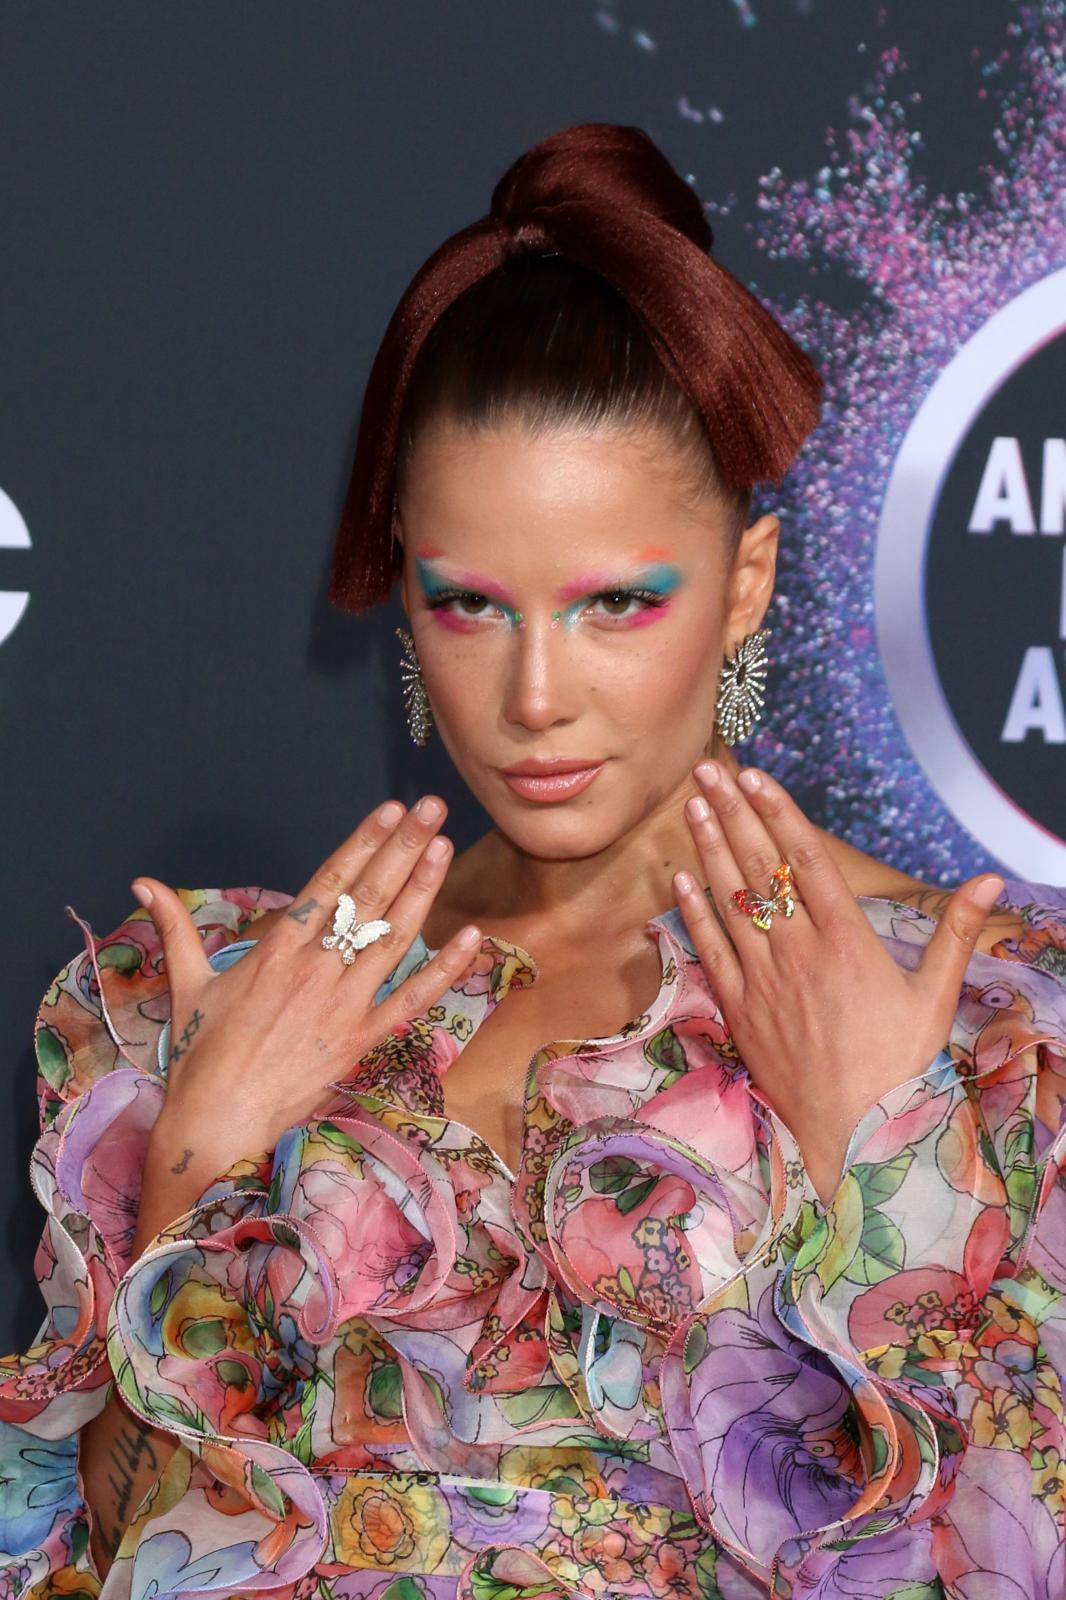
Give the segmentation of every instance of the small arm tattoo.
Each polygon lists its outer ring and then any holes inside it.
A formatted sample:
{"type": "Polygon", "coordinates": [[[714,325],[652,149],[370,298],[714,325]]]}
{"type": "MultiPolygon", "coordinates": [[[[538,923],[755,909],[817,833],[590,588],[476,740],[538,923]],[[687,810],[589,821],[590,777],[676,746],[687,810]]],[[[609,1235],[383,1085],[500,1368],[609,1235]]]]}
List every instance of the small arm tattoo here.
{"type": "Polygon", "coordinates": [[[298,907],[291,907],[286,911],[286,916],[299,923],[305,925],[312,912],[319,909],[319,902],[312,896],[298,907]]]}
{"type": "Polygon", "coordinates": [[[186,1148],[180,1161],[174,1165],[170,1169],[173,1174],[183,1174],[187,1169],[193,1153],[190,1148],[186,1148]]]}
{"type": "Polygon", "coordinates": [[[129,1520],[135,1486],[145,1470],[157,1474],[158,1464],[154,1448],[148,1433],[124,1424],[121,1428],[112,1451],[108,1474],[108,1482],[115,1496],[114,1521],[110,1533],[102,1527],[101,1532],[109,1556],[113,1558],[120,1545],[129,1520]]]}
{"type": "MultiPolygon", "coordinates": [[[[930,919],[939,922],[955,892],[954,889],[942,890],[929,886],[922,886],[893,896],[898,902],[912,907],[930,919]]],[[[985,920],[984,930],[979,937],[979,948],[993,936],[997,934],[1003,939],[1016,939],[1022,935],[1023,926],[1015,909],[1008,906],[998,906],[991,910],[985,920]]]]}
{"type": "Polygon", "coordinates": [[[197,1008],[192,1017],[185,1027],[178,1042],[172,1048],[169,1059],[172,1063],[178,1060],[190,1049],[193,1038],[205,1019],[204,1014],[197,1008]]]}
{"type": "Polygon", "coordinates": [[[945,891],[930,887],[921,887],[905,891],[892,897],[899,903],[911,906],[926,916],[936,920],[941,916],[951,896],[952,891],[945,891]]]}

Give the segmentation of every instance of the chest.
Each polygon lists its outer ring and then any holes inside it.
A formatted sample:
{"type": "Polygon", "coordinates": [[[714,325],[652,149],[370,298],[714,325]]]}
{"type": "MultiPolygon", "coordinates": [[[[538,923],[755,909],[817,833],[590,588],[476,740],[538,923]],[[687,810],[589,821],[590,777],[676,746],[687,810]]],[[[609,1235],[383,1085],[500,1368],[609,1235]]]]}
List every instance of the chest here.
{"type": "Polygon", "coordinates": [[[486,1016],[442,1076],[445,1115],[478,1133],[515,1173],[521,1156],[526,1082],[531,1060],[543,1047],[560,1042],[612,1038],[651,1007],[661,988],[662,966],[656,940],[649,939],[622,960],[602,952],[594,956],[586,950],[580,958],[551,967],[538,955],[539,976],[529,988],[510,990],[486,1016]]]}

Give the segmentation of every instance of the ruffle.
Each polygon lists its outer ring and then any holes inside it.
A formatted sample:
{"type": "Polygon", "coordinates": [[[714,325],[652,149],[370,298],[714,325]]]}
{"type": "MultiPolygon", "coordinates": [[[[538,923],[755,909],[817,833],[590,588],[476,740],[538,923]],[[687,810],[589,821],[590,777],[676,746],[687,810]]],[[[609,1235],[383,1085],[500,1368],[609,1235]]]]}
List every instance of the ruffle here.
{"type": "MultiPolygon", "coordinates": [[[[488,937],[472,980],[375,1050],[323,1115],[286,1133],[262,1174],[226,1175],[130,1269],[128,1258],[144,1142],[164,1091],[167,999],[157,986],[144,1003],[118,974],[127,956],[93,965],[97,1013],[64,1069],[50,1055],[42,1106],[53,1137],[39,1190],[65,1217],[58,1233],[97,1252],[103,1296],[92,1284],[55,1319],[55,1332],[100,1363],[101,1307],[114,1291],[107,1333],[110,1362],[128,1405],[181,1440],[194,1464],[188,1487],[161,1496],[141,1525],[120,1584],[132,1594],[284,1589],[314,1571],[330,1535],[317,1466],[344,1467],[346,1363],[365,1332],[391,1352],[398,1383],[396,1427],[427,1474],[492,1484],[510,1447],[593,1440],[634,1453],[688,1496],[724,1593],[825,1600],[941,1581],[960,1596],[1002,1569],[1004,1595],[1052,1597],[1066,1588],[1061,1520],[1066,1481],[1061,1382],[1066,1366],[1063,1257],[1066,1253],[1066,891],[1011,881],[1003,899],[1027,910],[1023,940],[971,960],[946,1052],[867,1111],[854,1131],[831,1204],[817,1200],[793,1135],[747,1078],[676,909],[648,924],[659,936],[663,984],[650,1010],[611,1039],[554,1042],[530,1063],[523,1160],[514,1178],[481,1139],[442,1115],[441,1075],[491,1004],[536,973],[527,952],[488,937]],[[97,1125],[110,1137],[120,1192],[99,1183],[97,1125]]],[[[603,1581],[501,1543],[478,1549],[459,1577],[464,1600],[498,1581],[562,1596],[599,1592],[603,1581]]],[[[860,902],[896,960],[915,966],[936,925],[893,901],[860,902]]],[[[211,963],[226,965],[252,947],[239,916],[220,934],[211,963]]],[[[430,957],[416,941],[397,976],[430,957]]]]}
{"type": "MultiPolygon", "coordinates": [[[[47,1311],[34,1346],[0,1361],[0,1439],[7,1485],[0,1534],[13,1594],[32,1585],[56,1565],[87,1570],[87,1515],[77,1474],[77,1432],[105,1406],[112,1374],[106,1355],[106,1321],[117,1284],[128,1267],[138,1211],[147,1138],[162,1101],[165,1086],[150,1072],[166,981],[160,974],[161,949],[154,925],[140,907],[103,940],[68,906],[68,914],[82,932],[85,949],[59,972],[40,1002],[35,1025],[41,1131],[31,1156],[30,1180],[46,1216],[34,1266],[47,1311]]],[[[180,891],[210,955],[259,914],[289,898],[256,889],[180,891]]]]}
{"type": "MultiPolygon", "coordinates": [[[[145,1527],[134,1553],[133,1593],[153,1582],[158,1536],[182,1533],[194,1571],[216,1556],[227,1588],[288,1582],[314,1565],[323,1548],[324,1513],[313,1475],[287,1451],[289,1418],[311,1387],[331,1378],[355,1323],[384,1335],[401,1374],[404,1427],[422,1463],[441,1471],[492,1474],[503,1448],[529,1433],[542,1443],[571,1433],[575,1408],[560,1405],[543,1335],[546,1275],[539,1261],[524,1251],[511,1223],[507,1184],[487,1148],[457,1125],[359,1091],[389,1054],[381,1049],[364,1059],[350,1084],[338,1085],[332,1114],[290,1129],[279,1141],[262,1189],[237,1195],[221,1184],[126,1273],[115,1297],[109,1332],[110,1358],[125,1402],[148,1422],[178,1436],[240,1508],[241,1540],[229,1521],[224,1549],[199,1496],[171,1507],[162,1524],[145,1527]]],[[[527,973],[503,941],[486,941],[486,961],[451,1000],[475,1018],[527,973]]],[[[216,968],[240,958],[253,942],[236,942],[211,959],[216,968]]],[[[393,981],[426,957],[415,954],[392,975],[393,981]]],[[[159,1062],[166,1061],[166,1028],[158,1045],[159,1062]]]]}
{"type": "MultiPolygon", "coordinates": [[[[671,1439],[701,1522],[776,1596],[807,1597],[879,1592],[878,1582],[956,1580],[995,1570],[1009,1583],[1033,1569],[1016,1593],[1051,1597],[1066,1582],[1060,1524],[1066,1441],[1062,1422],[1061,1363],[1044,1366],[1042,1398],[1036,1348],[1042,1335],[1063,1353],[1061,1209],[1066,1089],[1066,928],[1061,891],[1038,885],[1015,885],[1048,954],[1043,964],[976,952],[968,967],[948,1046],[923,1074],[893,1089],[863,1115],[849,1142],[839,1185],[828,1208],[811,1207],[774,1276],[744,1269],[744,1296],[711,1297],[672,1337],[661,1366],[663,1404],[671,1439]],[[984,1457],[1035,1444],[1033,1466],[1049,1466],[1049,1495],[999,1495],[984,1457]],[[969,1482],[982,1481],[983,1515],[995,1519],[1000,1542],[994,1570],[973,1554],[973,1512],[957,1523],[953,1496],[969,1482]]],[[[900,964],[915,966],[936,924],[889,901],[865,902],[872,923],[900,964]]]]}
{"type": "MultiPolygon", "coordinates": [[[[47,1215],[35,1268],[48,1313],[34,1349],[0,1363],[0,1418],[52,1438],[96,1413],[102,1401],[76,1406],[50,1419],[44,1415],[54,1398],[94,1390],[111,1377],[105,1366],[104,1337],[107,1311],[117,1282],[127,1268],[136,1223],[147,1136],[162,1104],[163,1084],[154,1077],[155,1047],[167,994],[159,937],[147,913],[138,907],[109,937],[97,940],[88,924],[68,907],[84,938],[85,950],[61,970],[40,1002],[35,1025],[42,1130],[31,1157],[31,1184],[47,1215]]],[[[211,955],[255,916],[289,898],[256,889],[179,891],[211,955]]]]}
{"type": "MultiPolygon", "coordinates": [[[[272,1442],[275,1421],[329,1362],[323,1351],[353,1319],[361,1318],[388,1338],[402,1371],[405,1422],[419,1454],[449,1470],[470,1470],[517,1435],[561,1436],[571,1427],[531,1402],[548,1369],[543,1339],[533,1337],[543,1319],[545,1276],[539,1262],[526,1258],[507,1222],[501,1199],[482,1190],[476,1218],[461,1222],[452,1172],[461,1147],[447,1142],[450,1125],[442,1123],[437,1147],[404,1134],[394,1107],[355,1095],[350,1114],[294,1127],[278,1142],[268,1194],[245,1196],[242,1216],[214,1201],[183,1220],[180,1236],[144,1254],[118,1285],[110,1326],[110,1357],[123,1398],[145,1421],[179,1435],[223,1485],[247,1501],[247,1515],[265,1519],[243,1569],[232,1540],[223,1553],[226,1585],[289,1581],[318,1560],[326,1526],[312,1474],[272,1442]],[[271,1543],[272,1561],[262,1567],[263,1544],[271,1543]]],[[[201,1505],[186,1524],[180,1503],[169,1513],[168,1532],[181,1528],[197,1560],[219,1555],[212,1526],[205,1545],[201,1505]]],[[[139,1543],[134,1564],[152,1560],[154,1524],[139,1543]]],[[[137,1569],[133,1592],[143,1592],[144,1573],[137,1569]]]]}

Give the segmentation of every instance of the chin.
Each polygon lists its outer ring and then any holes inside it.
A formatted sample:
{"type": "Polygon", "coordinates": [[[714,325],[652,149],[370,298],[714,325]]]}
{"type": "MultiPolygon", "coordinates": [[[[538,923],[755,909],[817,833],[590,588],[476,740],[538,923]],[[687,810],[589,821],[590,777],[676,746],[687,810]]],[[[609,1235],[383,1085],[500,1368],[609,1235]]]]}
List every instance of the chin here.
{"type": "Polygon", "coordinates": [[[516,803],[495,808],[490,814],[497,829],[518,849],[529,855],[548,861],[577,860],[593,856],[608,848],[626,831],[625,822],[611,820],[602,804],[579,806],[575,802],[550,805],[516,803]]]}

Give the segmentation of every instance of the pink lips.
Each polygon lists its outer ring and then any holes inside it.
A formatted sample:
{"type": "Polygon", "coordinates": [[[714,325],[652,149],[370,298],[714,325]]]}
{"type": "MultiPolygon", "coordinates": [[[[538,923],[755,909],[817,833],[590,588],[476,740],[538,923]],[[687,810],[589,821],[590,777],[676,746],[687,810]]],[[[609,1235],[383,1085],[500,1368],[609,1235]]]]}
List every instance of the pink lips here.
{"type": "Polygon", "coordinates": [[[501,773],[513,792],[524,798],[541,802],[549,802],[565,799],[580,793],[590,785],[604,764],[602,763],[572,771],[541,775],[501,773]]]}

